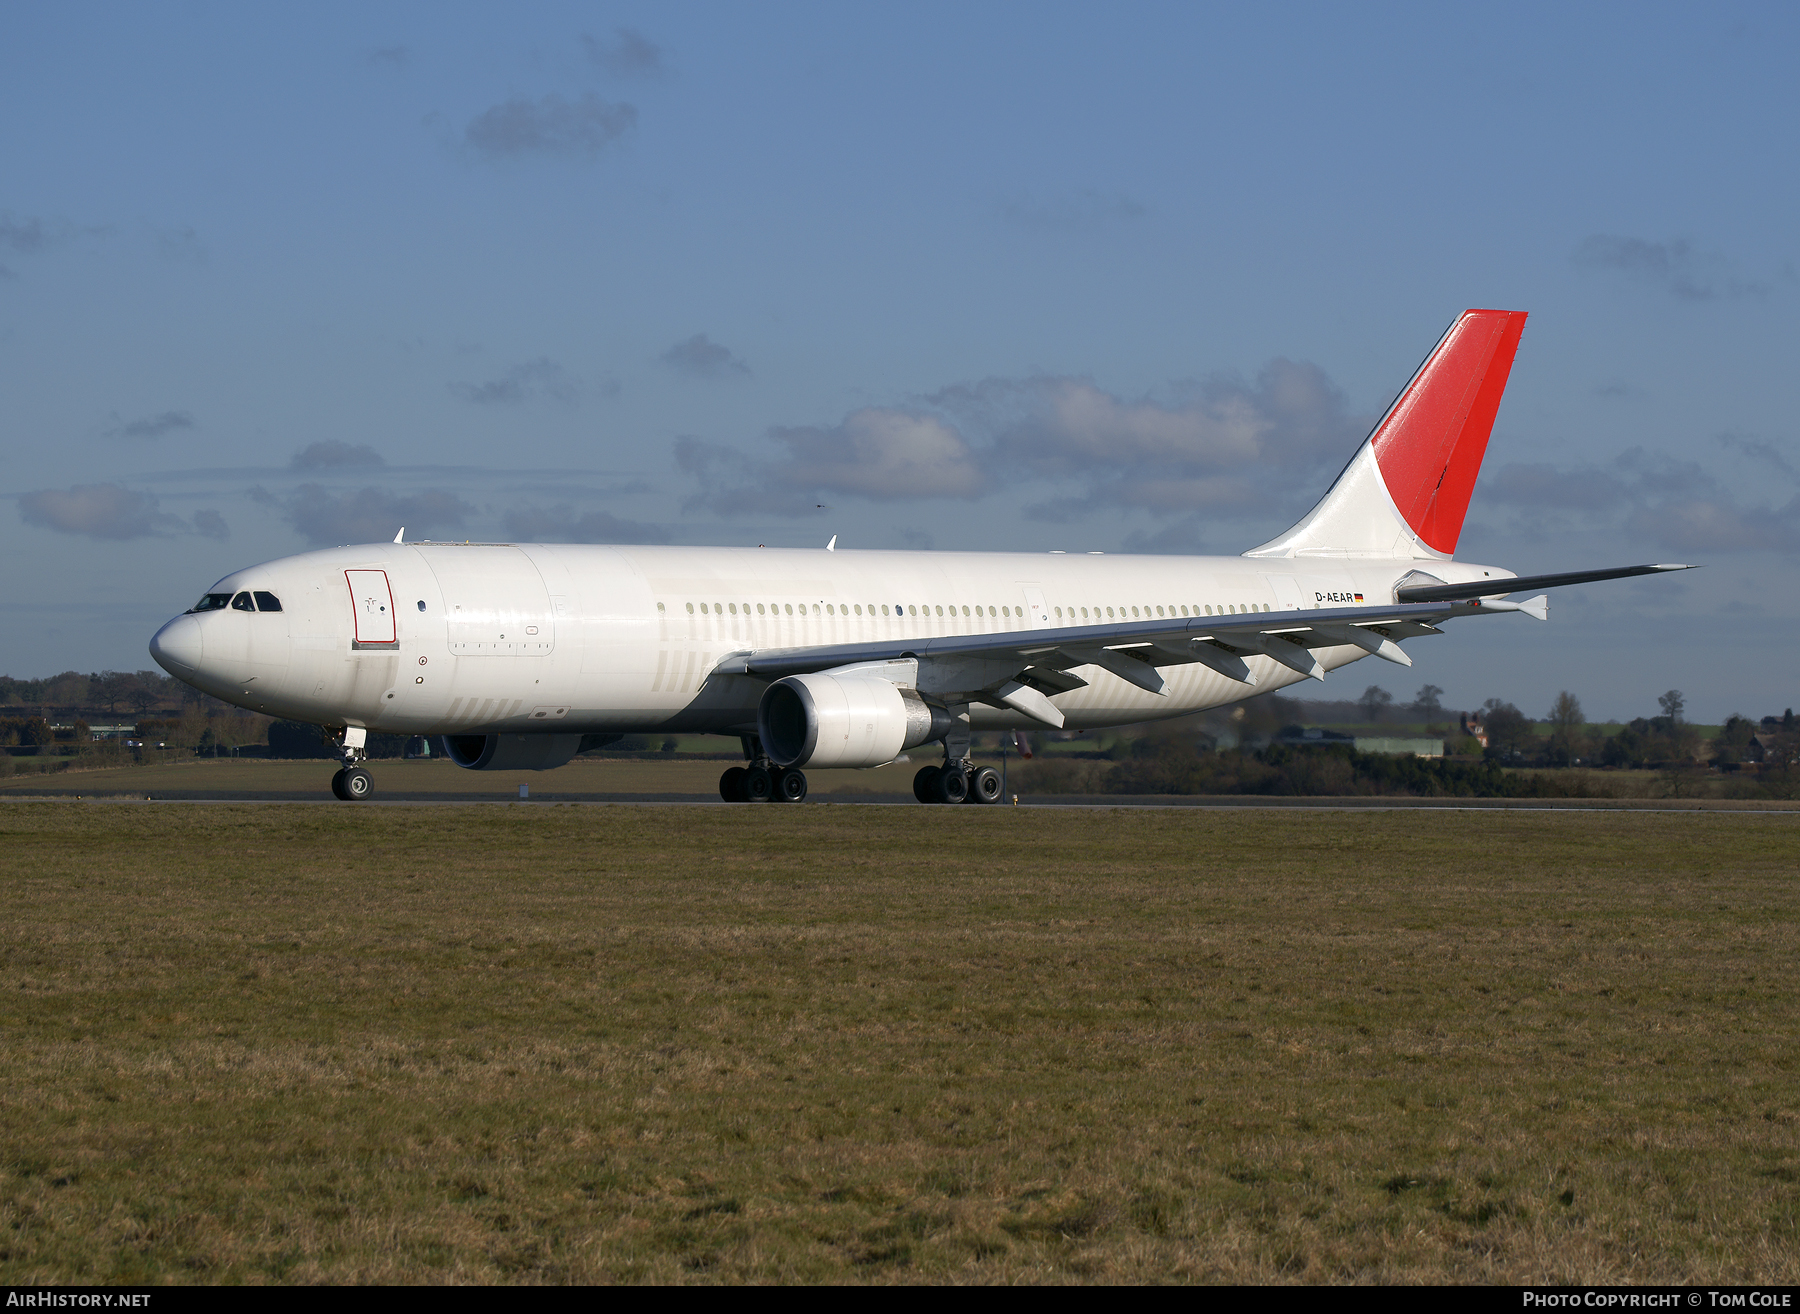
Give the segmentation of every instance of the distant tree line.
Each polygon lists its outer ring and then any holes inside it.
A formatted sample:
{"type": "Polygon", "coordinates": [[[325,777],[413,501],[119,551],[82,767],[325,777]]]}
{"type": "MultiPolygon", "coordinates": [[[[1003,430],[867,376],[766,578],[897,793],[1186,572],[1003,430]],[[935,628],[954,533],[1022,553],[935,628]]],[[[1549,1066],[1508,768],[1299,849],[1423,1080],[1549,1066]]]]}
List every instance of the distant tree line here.
{"type": "Polygon", "coordinates": [[[1685,695],[1673,689],[1658,697],[1659,715],[1634,719],[1618,730],[1586,723],[1578,698],[1566,690],[1559,694],[1545,720],[1551,729],[1547,737],[1538,734],[1534,723],[1510,703],[1490,698],[1482,711],[1488,742],[1485,754],[1511,765],[1563,767],[1577,765],[1624,768],[1689,766],[1701,762],[1732,771],[1748,761],[1792,763],[1800,749],[1791,708],[1783,717],[1764,717],[1760,723],[1734,712],[1709,744],[1684,717],[1685,695]]]}
{"type": "Polygon", "coordinates": [[[22,680],[0,675],[0,706],[105,714],[110,718],[134,713],[141,717],[154,709],[169,709],[193,706],[221,708],[227,705],[159,671],[145,670],[135,672],[105,671],[85,674],[73,671],[39,679],[22,680]]]}
{"type": "Polygon", "coordinates": [[[1304,746],[1272,745],[1261,749],[1216,751],[1194,741],[1146,738],[1138,741],[1132,755],[1114,764],[1048,757],[1015,768],[1019,786],[1030,793],[1177,795],[1499,797],[1503,798],[1566,797],[1583,791],[1552,775],[1507,770],[1495,759],[1464,761],[1359,752],[1347,745],[1304,746]]]}
{"type": "Polygon", "coordinates": [[[54,733],[48,721],[40,716],[36,717],[0,718],[0,746],[9,747],[17,746],[36,747],[54,743],[54,733]]]}
{"type": "MultiPolygon", "coordinates": [[[[1488,743],[1445,726],[1453,756],[1434,758],[1357,752],[1349,743],[1298,745],[1273,742],[1276,726],[1291,721],[1332,722],[1331,711],[1360,713],[1368,723],[1391,713],[1393,698],[1372,685],[1355,703],[1319,704],[1269,696],[1160,725],[1136,737],[1122,736],[1096,751],[1045,756],[1017,767],[1021,786],[1040,793],[1347,795],[1399,794],[1432,797],[1575,797],[1593,792],[1594,779],[1513,768],[1552,767],[1657,768],[1672,781],[1703,761],[1729,772],[1754,759],[1761,769],[1746,789],[1778,798],[1800,794],[1800,731],[1792,712],[1755,722],[1735,713],[1710,744],[1684,719],[1685,695],[1673,689],[1659,697],[1660,715],[1636,719],[1621,728],[1588,724],[1576,695],[1561,691],[1542,722],[1532,720],[1512,704],[1493,698],[1467,720],[1483,729],[1488,743]]],[[[1438,688],[1427,684],[1410,706],[1417,713],[1446,717],[1438,688]]]]}
{"type": "MultiPolygon", "coordinates": [[[[1612,792],[1603,773],[1516,770],[1493,757],[1466,760],[1359,752],[1345,744],[1297,746],[1278,744],[1259,749],[1214,750],[1191,739],[1139,739],[1130,755],[1116,761],[1045,756],[1012,768],[1015,787],[1032,794],[1331,796],[1401,796],[1439,798],[1569,798],[1605,796],[1612,792]]],[[[1800,769],[1784,766],[1748,778],[1737,791],[1744,797],[1800,797],[1800,769]]],[[[1681,772],[1666,772],[1661,778],[1669,793],[1682,794],[1681,772]]]]}

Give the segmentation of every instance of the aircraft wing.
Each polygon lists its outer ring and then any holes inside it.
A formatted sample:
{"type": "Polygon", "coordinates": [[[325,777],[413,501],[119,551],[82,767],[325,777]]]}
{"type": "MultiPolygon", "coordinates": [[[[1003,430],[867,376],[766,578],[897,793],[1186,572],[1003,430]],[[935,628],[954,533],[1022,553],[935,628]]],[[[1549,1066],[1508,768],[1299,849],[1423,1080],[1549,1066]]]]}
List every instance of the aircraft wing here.
{"type": "Polygon", "coordinates": [[[1437,623],[1472,610],[1517,610],[1519,605],[1473,604],[1465,601],[1158,619],[1085,626],[1053,626],[1000,633],[749,651],[728,655],[714,671],[773,680],[854,666],[902,664],[894,674],[926,693],[948,700],[1007,706],[1059,728],[1063,718],[1048,697],[1087,685],[1074,670],[1095,665],[1151,693],[1165,692],[1157,667],[1199,663],[1250,687],[1257,681],[1245,658],[1260,654],[1311,678],[1324,679],[1324,672],[1311,649],[1349,644],[1400,665],[1411,665],[1398,640],[1436,632],[1437,623]]]}

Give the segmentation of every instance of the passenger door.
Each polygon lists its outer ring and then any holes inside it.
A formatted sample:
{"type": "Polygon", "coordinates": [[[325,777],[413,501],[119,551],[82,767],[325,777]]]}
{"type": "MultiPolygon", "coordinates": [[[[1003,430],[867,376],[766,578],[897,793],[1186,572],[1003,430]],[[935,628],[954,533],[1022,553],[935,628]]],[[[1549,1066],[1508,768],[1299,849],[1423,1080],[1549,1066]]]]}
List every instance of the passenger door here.
{"type": "Polygon", "coordinates": [[[353,649],[391,649],[397,646],[393,598],[386,571],[377,569],[345,570],[349,589],[354,621],[353,649]]]}

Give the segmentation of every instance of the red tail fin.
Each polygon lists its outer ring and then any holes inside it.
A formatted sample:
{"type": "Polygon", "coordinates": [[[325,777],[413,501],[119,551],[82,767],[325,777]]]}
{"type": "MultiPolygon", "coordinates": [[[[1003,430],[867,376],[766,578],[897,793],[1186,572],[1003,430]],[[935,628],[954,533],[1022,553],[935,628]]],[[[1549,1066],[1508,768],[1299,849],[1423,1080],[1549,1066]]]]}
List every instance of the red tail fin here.
{"type": "Polygon", "coordinates": [[[1525,312],[1470,309],[1458,318],[1376,429],[1371,441],[1383,480],[1394,503],[1414,533],[1433,551],[1453,554],[1527,316],[1525,312]]]}

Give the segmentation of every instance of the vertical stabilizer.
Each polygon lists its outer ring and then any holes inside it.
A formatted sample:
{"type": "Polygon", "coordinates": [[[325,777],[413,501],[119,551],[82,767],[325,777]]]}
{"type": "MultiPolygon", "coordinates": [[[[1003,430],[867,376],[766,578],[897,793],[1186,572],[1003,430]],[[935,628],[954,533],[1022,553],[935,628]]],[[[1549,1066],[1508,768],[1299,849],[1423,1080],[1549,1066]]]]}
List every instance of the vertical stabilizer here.
{"type": "Polygon", "coordinates": [[[1470,309],[1456,320],[1318,505],[1286,534],[1245,554],[1252,557],[1353,556],[1442,559],[1453,555],[1526,319],[1526,312],[1470,309]]]}

